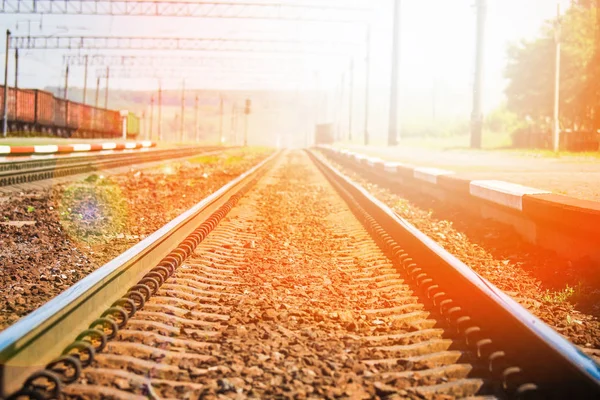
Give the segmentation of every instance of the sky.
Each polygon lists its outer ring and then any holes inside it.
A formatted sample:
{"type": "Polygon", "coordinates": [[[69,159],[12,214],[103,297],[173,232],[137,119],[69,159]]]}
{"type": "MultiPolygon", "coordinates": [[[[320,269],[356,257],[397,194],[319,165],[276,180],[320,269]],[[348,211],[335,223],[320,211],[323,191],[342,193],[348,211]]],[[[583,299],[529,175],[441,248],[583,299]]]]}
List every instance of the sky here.
{"type": "MultiPolygon", "coordinates": [[[[88,16],[49,16],[0,14],[0,27],[11,29],[14,35],[73,35],[77,36],[94,35],[275,39],[312,40],[320,53],[288,54],[213,52],[179,52],[187,56],[214,58],[229,57],[227,72],[220,64],[195,69],[190,65],[178,75],[178,69],[172,69],[163,80],[163,86],[179,87],[185,74],[186,86],[225,89],[241,88],[248,89],[328,90],[328,108],[334,110],[333,102],[349,92],[351,52],[354,57],[354,99],[358,105],[365,90],[365,24],[297,22],[235,19],[206,19],[88,16]],[[298,68],[282,72],[280,66],[292,63],[298,68]],[[253,58],[253,68],[246,68],[249,58],[253,58]]],[[[474,66],[475,30],[475,0],[402,0],[400,76],[401,105],[415,115],[434,113],[451,117],[469,116],[474,66]]],[[[555,16],[558,2],[566,9],[570,0],[487,0],[484,109],[489,112],[502,103],[505,81],[503,77],[507,45],[536,36],[545,21],[555,16]]],[[[331,0],[326,3],[375,7],[372,14],[370,96],[375,121],[384,120],[389,97],[392,37],[392,0],[331,0]]],[[[21,50],[19,81],[21,87],[63,86],[64,76],[63,54],[78,54],[74,51],[21,50]]],[[[126,89],[151,89],[157,85],[155,77],[142,79],[135,69],[126,72],[114,71],[111,86],[126,89]]],[[[83,86],[83,67],[73,66],[70,72],[70,86],[83,86]]],[[[103,68],[90,67],[88,85],[94,86],[97,74],[103,74],[103,68]]],[[[92,51],[91,54],[126,54],[122,51],[92,51]]],[[[9,84],[13,83],[13,64],[9,64],[9,84]]],[[[150,51],[151,54],[172,56],[173,52],[150,51]]],[[[132,51],[128,54],[149,54],[142,51],[132,51]]]]}

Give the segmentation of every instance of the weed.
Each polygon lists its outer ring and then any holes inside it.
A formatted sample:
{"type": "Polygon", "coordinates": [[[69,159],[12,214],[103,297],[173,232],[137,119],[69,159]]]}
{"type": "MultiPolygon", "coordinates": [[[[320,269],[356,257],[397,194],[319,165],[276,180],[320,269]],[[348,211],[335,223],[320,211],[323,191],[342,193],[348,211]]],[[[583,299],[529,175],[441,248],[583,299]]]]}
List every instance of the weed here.
{"type": "Polygon", "coordinates": [[[559,304],[570,301],[577,297],[581,293],[583,289],[581,283],[580,283],[573,287],[568,285],[562,290],[556,291],[552,291],[546,290],[545,294],[542,297],[542,301],[553,304],[559,304]]]}
{"type": "Polygon", "coordinates": [[[34,212],[36,210],[35,207],[31,206],[28,206],[27,208],[27,212],[30,213],[34,212]]]}

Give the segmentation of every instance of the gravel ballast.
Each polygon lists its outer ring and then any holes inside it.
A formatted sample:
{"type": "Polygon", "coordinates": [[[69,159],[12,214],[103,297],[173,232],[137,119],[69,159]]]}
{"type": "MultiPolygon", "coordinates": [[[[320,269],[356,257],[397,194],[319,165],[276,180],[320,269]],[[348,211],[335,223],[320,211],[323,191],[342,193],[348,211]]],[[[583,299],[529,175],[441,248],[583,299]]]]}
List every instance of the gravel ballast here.
{"type": "Polygon", "coordinates": [[[268,151],[250,150],[229,150],[219,155],[199,156],[185,161],[167,162],[160,167],[145,169],[132,168],[128,173],[103,176],[101,170],[85,179],[59,185],[50,189],[24,192],[0,197],[0,330],[5,328],[135,244],[267,156],[268,151]]]}

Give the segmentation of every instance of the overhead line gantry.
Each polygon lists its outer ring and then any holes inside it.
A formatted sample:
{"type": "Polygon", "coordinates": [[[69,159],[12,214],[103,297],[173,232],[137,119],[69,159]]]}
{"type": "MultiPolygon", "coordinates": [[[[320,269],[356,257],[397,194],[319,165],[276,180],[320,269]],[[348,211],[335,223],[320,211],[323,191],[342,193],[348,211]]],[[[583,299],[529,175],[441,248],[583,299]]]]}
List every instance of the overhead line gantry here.
{"type": "Polygon", "coordinates": [[[326,22],[360,22],[365,20],[365,13],[371,10],[367,7],[352,7],[314,3],[297,3],[281,1],[256,1],[252,2],[236,1],[192,1],[176,0],[172,1],[156,0],[3,0],[0,4],[0,13],[9,14],[77,15],[141,16],[248,19],[305,21],[326,22]]]}
{"type": "Polygon", "coordinates": [[[270,39],[222,38],[142,37],[107,36],[11,36],[9,42],[9,48],[16,49],[38,50],[59,49],[118,50],[187,51],[213,51],[285,53],[317,53],[347,55],[352,54],[356,43],[346,42],[337,42],[322,40],[270,39]]]}

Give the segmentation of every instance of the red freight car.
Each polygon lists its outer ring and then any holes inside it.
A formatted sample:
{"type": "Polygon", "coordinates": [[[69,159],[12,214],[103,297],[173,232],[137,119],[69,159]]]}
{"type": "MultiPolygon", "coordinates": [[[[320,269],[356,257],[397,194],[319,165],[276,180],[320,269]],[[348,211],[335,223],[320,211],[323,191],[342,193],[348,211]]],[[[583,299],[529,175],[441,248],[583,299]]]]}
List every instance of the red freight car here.
{"type": "Polygon", "coordinates": [[[67,101],[67,127],[76,131],[80,128],[82,121],[81,114],[81,110],[84,105],[78,103],[67,101]]]}
{"type": "Polygon", "coordinates": [[[53,126],[55,120],[54,97],[51,93],[39,90],[35,90],[36,96],[36,123],[40,125],[47,126],[53,126]]]}
{"type": "MultiPolygon", "coordinates": [[[[10,132],[36,132],[45,135],[69,137],[104,138],[113,138],[122,136],[122,121],[119,111],[102,109],[57,98],[50,93],[39,90],[9,88],[8,99],[8,119],[10,132]]],[[[0,115],[3,115],[3,97],[4,91],[0,87],[0,115]]]]}
{"type": "Polygon", "coordinates": [[[35,123],[35,92],[28,90],[19,90],[15,91],[16,115],[16,119],[22,121],[30,123],[35,123]]]}

